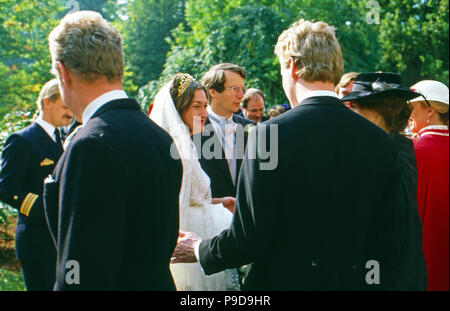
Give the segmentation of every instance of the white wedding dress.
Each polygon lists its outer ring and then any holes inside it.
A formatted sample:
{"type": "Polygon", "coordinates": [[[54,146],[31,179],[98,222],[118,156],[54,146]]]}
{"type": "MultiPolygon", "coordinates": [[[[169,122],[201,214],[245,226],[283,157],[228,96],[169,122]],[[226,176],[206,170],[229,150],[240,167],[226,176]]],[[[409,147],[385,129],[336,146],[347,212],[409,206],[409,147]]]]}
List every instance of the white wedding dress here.
{"type": "MultiPolygon", "coordinates": [[[[232,213],[221,204],[211,204],[211,196],[210,179],[200,166],[196,150],[190,138],[189,130],[182,120],[175,107],[169,91],[170,83],[168,83],[156,95],[153,109],[150,116],[151,119],[170,134],[176,145],[171,148],[172,156],[182,159],[183,169],[182,187],[180,193],[180,230],[194,232],[203,239],[211,238],[229,228],[232,218],[232,213]]],[[[187,264],[171,264],[170,268],[176,285],[177,290],[188,290],[203,291],[215,290],[219,291],[226,290],[239,290],[239,283],[237,273],[235,269],[217,273],[206,277],[199,263],[189,263],[187,264]]]]}

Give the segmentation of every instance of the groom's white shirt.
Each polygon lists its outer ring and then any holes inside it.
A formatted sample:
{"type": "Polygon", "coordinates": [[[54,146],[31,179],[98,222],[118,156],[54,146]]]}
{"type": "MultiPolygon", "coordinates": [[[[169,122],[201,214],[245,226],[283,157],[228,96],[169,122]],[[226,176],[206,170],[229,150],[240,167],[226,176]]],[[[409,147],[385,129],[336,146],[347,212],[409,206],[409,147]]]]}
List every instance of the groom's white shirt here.
{"type": "Polygon", "coordinates": [[[306,99],[311,97],[328,96],[339,98],[337,93],[331,91],[323,90],[317,90],[315,91],[310,91],[308,92],[299,99],[299,103],[300,103],[306,99]]]}

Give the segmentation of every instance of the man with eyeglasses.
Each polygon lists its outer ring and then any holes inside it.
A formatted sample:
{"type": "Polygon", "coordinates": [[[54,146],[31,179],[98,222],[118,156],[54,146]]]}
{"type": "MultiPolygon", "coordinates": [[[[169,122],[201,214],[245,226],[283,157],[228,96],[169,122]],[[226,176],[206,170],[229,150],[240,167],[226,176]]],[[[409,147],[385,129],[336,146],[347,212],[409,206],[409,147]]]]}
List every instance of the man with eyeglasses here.
{"type": "Polygon", "coordinates": [[[236,197],[236,187],[246,142],[244,135],[236,135],[236,131],[241,131],[249,124],[254,126],[254,122],[233,114],[238,111],[245,92],[245,86],[244,82],[246,74],[244,69],[236,65],[228,63],[223,63],[214,66],[203,76],[202,83],[207,89],[209,94],[208,112],[209,116],[205,124],[205,129],[201,136],[201,146],[196,145],[200,155],[200,162],[203,169],[207,173],[211,180],[212,197],[236,197]]]}

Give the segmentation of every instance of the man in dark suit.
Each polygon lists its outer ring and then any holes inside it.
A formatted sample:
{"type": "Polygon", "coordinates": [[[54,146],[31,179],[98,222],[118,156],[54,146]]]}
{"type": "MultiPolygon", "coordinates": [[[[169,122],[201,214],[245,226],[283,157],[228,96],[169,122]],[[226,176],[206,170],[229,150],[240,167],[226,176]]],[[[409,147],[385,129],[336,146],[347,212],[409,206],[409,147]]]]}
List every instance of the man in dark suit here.
{"type": "MultiPolygon", "coordinates": [[[[338,100],[334,87],[342,73],[343,62],[340,48],[334,34],[334,28],[322,22],[313,23],[301,19],[280,35],[275,51],[280,61],[284,89],[293,109],[251,131],[246,155],[239,180],[235,214],[230,229],[211,239],[202,241],[192,233],[183,233],[174,254],[174,262],[189,262],[199,260],[206,275],[252,262],[244,286],[250,290],[333,290],[422,289],[422,280],[406,281],[397,275],[398,268],[407,263],[398,260],[405,247],[402,237],[407,225],[403,218],[405,206],[396,192],[400,177],[398,150],[394,141],[380,129],[348,109],[338,100]],[[275,141],[278,145],[278,166],[267,168],[260,155],[275,141]]],[[[411,267],[411,274],[416,270],[422,267],[411,267]]]]}
{"type": "Polygon", "coordinates": [[[247,126],[255,125],[253,122],[244,118],[234,114],[240,108],[240,104],[243,97],[245,88],[244,81],[246,73],[244,69],[236,65],[227,63],[223,63],[215,66],[208,71],[204,76],[201,83],[207,88],[209,95],[209,104],[207,109],[209,117],[205,123],[205,128],[201,135],[201,139],[193,137],[200,155],[199,161],[203,169],[211,179],[212,196],[215,198],[230,197],[236,197],[236,186],[244,153],[246,141],[245,131],[247,126]]]}
{"type": "Polygon", "coordinates": [[[37,105],[40,112],[38,117],[33,124],[9,136],[5,143],[2,154],[2,165],[0,175],[0,200],[19,210],[15,237],[16,247],[16,254],[22,265],[25,283],[28,290],[52,290],[55,279],[56,252],[45,220],[42,197],[44,180],[53,170],[63,151],[62,144],[58,127],[68,125],[73,116],[62,101],[58,87],[58,81],[54,79],[44,84],[37,101],[37,105]]]}
{"type": "Polygon", "coordinates": [[[56,167],[52,177],[46,180],[44,193],[46,214],[57,250],[56,290],[175,290],[169,267],[169,261],[178,236],[178,197],[181,184],[182,169],[180,160],[172,159],[170,149],[172,142],[170,136],[147,117],[134,99],[130,99],[122,89],[123,67],[123,57],[121,37],[117,30],[97,13],[88,10],[66,15],[51,33],[49,38],[53,69],[59,79],[61,91],[65,101],[77,120],[82,120],[56,167]],[[158,237],[157,243],[149,243],[149,237],[158,237]]]}

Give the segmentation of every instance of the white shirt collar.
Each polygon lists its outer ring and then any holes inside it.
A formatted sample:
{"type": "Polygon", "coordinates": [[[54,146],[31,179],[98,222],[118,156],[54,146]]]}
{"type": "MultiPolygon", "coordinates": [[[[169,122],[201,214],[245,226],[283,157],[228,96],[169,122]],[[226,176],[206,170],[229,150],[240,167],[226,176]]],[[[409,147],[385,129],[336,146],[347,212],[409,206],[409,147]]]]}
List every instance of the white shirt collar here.
{"type": "Polygon", "coordinates": [[[448,127],[445,125],[432,125],[425,127],[418,132],[422,132],[428,130],[448,130],[448,127]]]}
{"type": "MultiPolygon", "coordinates": [[[[431,125],[426,127],[425,127],[419,131],[419,137],[425,133],[426,132],[430,133],[434,130],[443,131],[447,131],[449,130],[447,126],[445,125],[431,125]]],[[[447,136],[448,134],[444,135],[447,136]]]]}
{"type": "Polygon", "coordinates": [[[43,119],[42,112],[40,112],[39,115],[35,121],[36,123],[42,127],[45,131],[52,139],[52,140],[56,141],[55,136],[54,138],[55,127],[49,123],[44,120],[43,119]]]}
{"type": "Polygon", "coordinates": [[[233,115],[228,119],[225,117],[221,116],[217,114],[212,110],[211,106],[208,106],[207,109],[208,114],[212,116],[212,120],[214,121],[216,120],[220,122],[227,121],[233,121],[233,115]]]}
{"type": "Polygon", "coordinates": [[[337,93],[331,91],[323,90],[318,90],[316,91],[311,91],[305,94],[302,98],[300,102],[301,102],[306,99],[311,97],[328,96],[339,98],[337,93]]]}
{"type": "Polygon", "coordinates": [[[86,124],[89,120],[94,114],[94,113],[104,105],[109,102],[113,100],[119,99],[128,98],[128,97],[125,91],[121,90],[114,90],[103,94],[92,101],[85,109],[82,116],[82,124],[86,124]]]}

